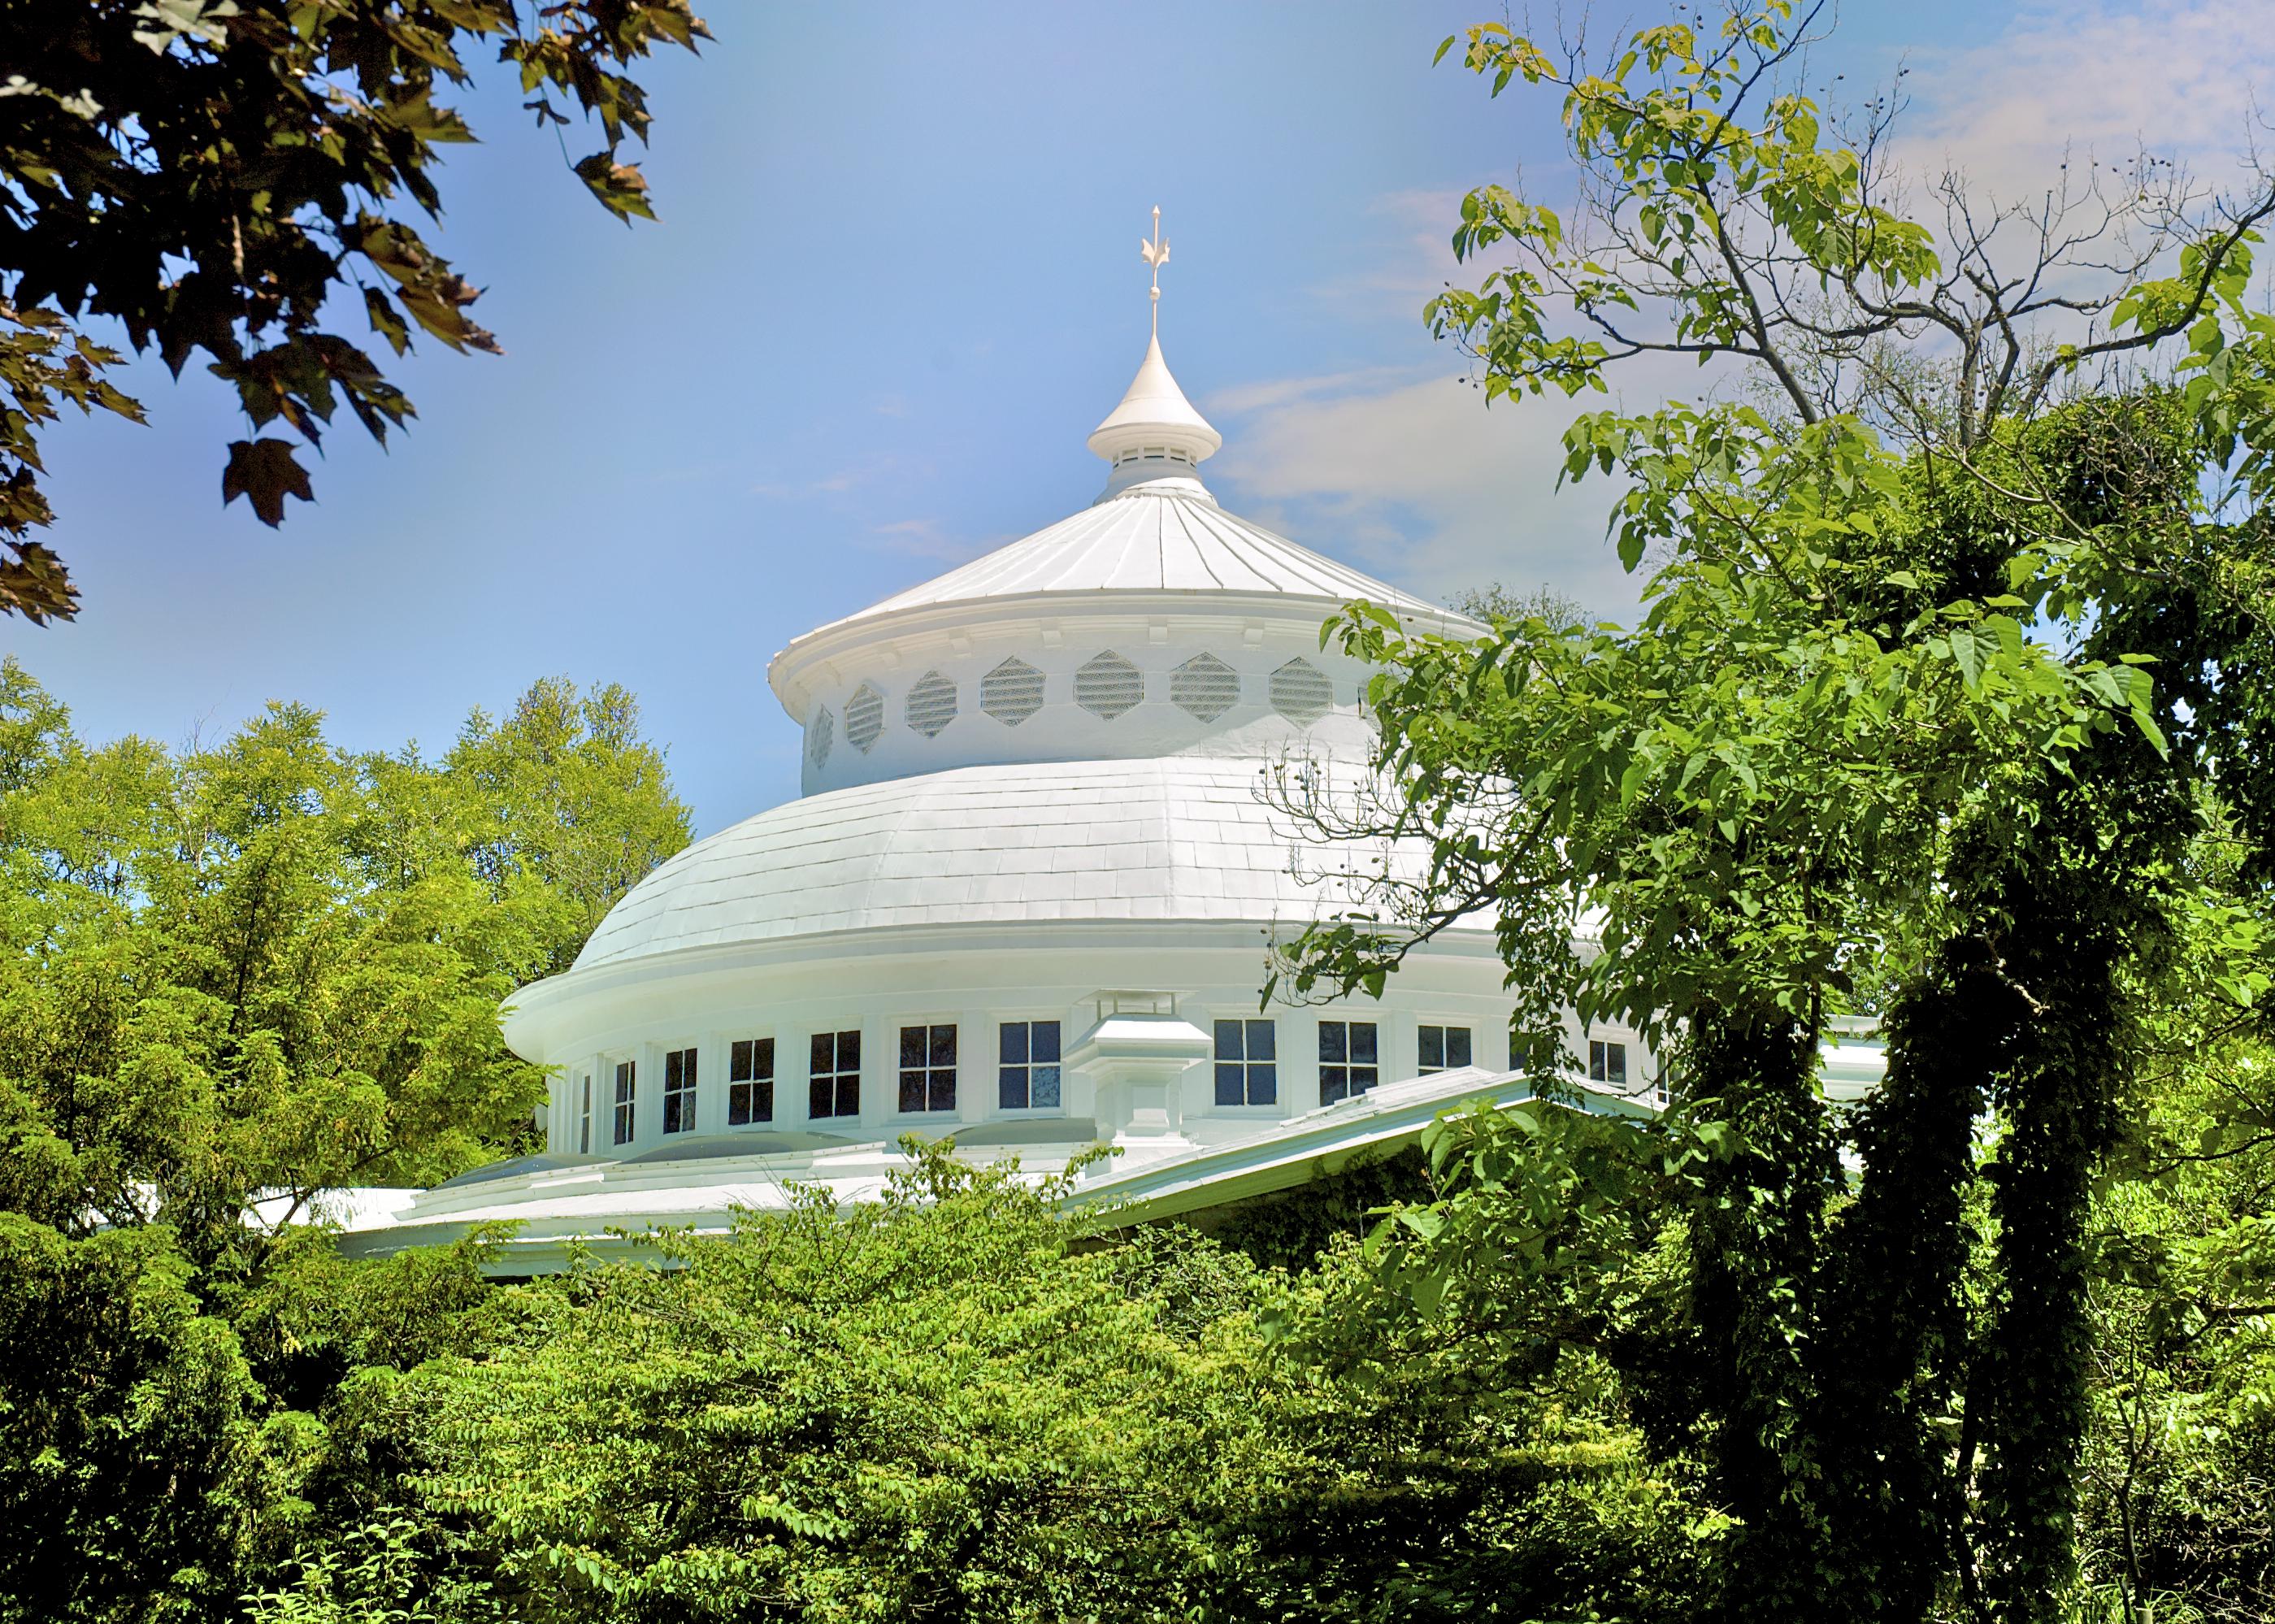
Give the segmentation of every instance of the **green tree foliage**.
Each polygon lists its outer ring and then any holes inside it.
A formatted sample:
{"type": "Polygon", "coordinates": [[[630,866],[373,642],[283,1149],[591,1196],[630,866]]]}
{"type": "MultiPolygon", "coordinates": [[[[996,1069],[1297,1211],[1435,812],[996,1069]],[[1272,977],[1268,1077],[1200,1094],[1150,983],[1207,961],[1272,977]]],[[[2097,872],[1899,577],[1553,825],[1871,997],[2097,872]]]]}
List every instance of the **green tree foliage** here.
{"type": "Polygon", "coordinates": [[[224,502],[244,495],[264,524],[281,524],[286,498],[314,499],[299,445],[316,446],[342,404],[380,441],[414,412],[368,350],[337,329],[349,309],[399,357],[417,329],[457,351],[500,348],[468,313],[479,291],[422,239],[414,220],[441,215],[440,147],[476,139],[464,119],[436,96],[472,82],[467,57],[493,50],[541,125],[571,125],[570,106],[599,126],[602,145],[572,169],[616,218],[651,217],[644,178],[618,155],[650,125],[646,95],[626,72],[661,44],[692,48],[708,33],[684,0],[578,0],[547,7],[509,0],[174,0],[25,3],[0,9],[0,62],[7,63],[9,113],[0,143],[0,610],[40,621],[74,615],[78,596],[58,556],[30,534],[53,519],[40,484],[39,434],[64,403],[142,420],[141,409],[102,376],[122,358],[93,335],[115,321],[134,350],[154,349],[176,374],[197,354],[236,389],[253,434],[231,443],[222,486],[224,502]],[[299,442],[260,432],[280,422],[299,442]]]}
{"type": "Polygon", "coordinates": [[[1465,200],[1455,248],[1512,262],[1432,302],[1428,320],[1476,357],[1488,395],[1598,390],[1625,359],[1670,352],[1722,366],[1722,398],[1580,417],[1567,435],[1568,477],[1621,476],[1611,527],[1624,563],[1646,571],[1644,620],[1632,633],[1523,615],[1477,642],[1403,637],[1393,617],[1361,604],[1342,623],[1346,646],[1389,668],[1369,691],[1403,804],[1330,828],[1425,837],[1428,872],[1385,882],[1373,915],[1311,932],[1283,966],[1296,990],[1374,988],[1413,945],[1482,907],[1495,910],[1526,1039],[1549,1038],[1560,1005],[1640,1027],[1676,1056],[1679,1106],[1663,1124],[1567,1137],[1473,1121],[1440,1130],[1447,1196],[1384,1235],[1387,1265],[1420,1302],[1509,1304],[1504,1337],[1562,1336],[1539,1303],[1578,1269],[1619,1285],[1637,1269],[1636,1241],[1585,1246],[1558,1227],[1559,1202],[1629,1223],[1680,1214],[1682,1311],[1667,1335],[1623,1351],[1631,1379],[1665,1386],[1664,1348],[1687,1348],[1690,1430],[1736,1522],[1718,1581],[1732,1616],[2052,1619],[2075,1585],[2080,1461],[2094,1403],[2090,1243],[2094,1182],[2137,1130],[2152,1053],[2200,1048],[2220,1026],[2192,997],[2181,943],[2216,940],[2226,1024],[2262,1023],[2270,593],[2268,317],[2246,305],[2252,249],[2275,189],[2200,212],[2145,159],[2120,200],[2063,190],[2033,210],[1970,210],[1961,178],[1943,182],[1933,224],[1886,187],[1878,106],[1855,146],[1821,146],[1818,110],[1788,83],[1810,19],[1772,0],[1710,29],[1646,27],[1600,71],[1497,24],[1470,31],[1466,63],[1494,82],[1556,87],[1586,202],[1579,223],[1499,187],[1465,200]],[[1829,1112],[1814,1074],[1829,1013],[1877,1012],[1891,1040],[1888,1084],[1863,1112],[1829,1112]],[[2226,807],[2244,856],[2216,883],[2188,855],[2226,807]],[[2084,245],[2123,225],[2139,237],[2114,270],[2084,245]]]}
{"type": "Polygon", "coordinates": [[[479,1287],[466,1256],[351,1269],[314,1227],[323,1193],[363,1184],[427,1184],[494,1157],[525,1138],[543,1078],[503,1046],[495,1012],[510,989],[571,953],[607,872],[623,885],[685,842],[688,826],[625,695],[541,684],[507,723],[476,718],[450,759],[349,755],[325,742],[317,713],[279,704],[224,741],[174,753],[136,738],[91,747],[71,732],[67,714],[11,660],[0,666],[0,1592],[21,1618],[142,1616],[147,1608],[209,1609],[234,1597],[239,1567],[294,1521],[330,1390],[351,1367],[424,1356],[424,1328],[479,1287]],[[551,755],[575,764],[554,776],[496,767],[551,755]]]}
{"type": "Polygon", "coordinates": [[[403,1461],[404,1477],[372,1482],[345,1537],[312,1542],[259,1616],[332,1620],[359,1616],[345,1600],[404,1586],[397,1552],[410,1551],[426,1583],[469,1596],[460,1617],[1009,1620],[1659,1618],[1687,1607],[1694,1546],[1715,1525],[1665,1470],[1646,1468],[1606,1385],[1576,1359],[1533,1371],[1523,1393],[1488,1409],[1463,1401],[1459,1348],[1424,1327],[1393,1373],[1372,1350],[1375,1278],[1346,1240],[1303,1277],[1266,1269],[1185,1230],[1145,1230],[1108,1241],[1062,1215],[1056,1184],[959,1165],[933,1147],[875,1204],[843,1208],[813,1196],[788,1214],[745,1217],[729,1239],[664,1241],[666,1267],[597,1267],[504,1290],[478,1313],[472,1348],[406,1373],[372,1371],[333,1441],[364,1458],[403,1461]]]}

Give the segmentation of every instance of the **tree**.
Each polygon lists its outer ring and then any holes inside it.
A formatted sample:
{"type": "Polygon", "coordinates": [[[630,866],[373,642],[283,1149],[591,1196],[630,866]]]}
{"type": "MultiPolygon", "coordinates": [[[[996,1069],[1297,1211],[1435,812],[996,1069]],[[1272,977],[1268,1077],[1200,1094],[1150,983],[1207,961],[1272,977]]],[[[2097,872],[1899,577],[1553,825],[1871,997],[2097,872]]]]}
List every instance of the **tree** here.
{"type": "MultiPolygon", "coordinates": [[[[1607,369],[1653,351],[1721,364],[1735,398],[1582,417],[1567,434],[1568,476],[1624,475],[1612,527],[1630,570],[1653,561],[1635,633],[1505,620],[1477,644],[1405,636],[1364,604],[1344,619],[1346,646],[1391,668],[1369,691],[1395,797],[1376,831],[1421,840],[1428,863],[1383,885],[1376,915],[1312,933],[1286,966],[1296,986],[1374,986],[1413,944],[1483,907],[1495,910],[1524,1016],[1545,1038],[1560,1003],[1635,1023],[1677,1051],[1680,1108],[1655,1130],[1632,1130],[1618,1167],[1678,1168],[1690,1277],[1685,1312],[1719,1490],[1742,1521],[1724,1576],[1731,1614],[1918,1618],[1948,1599],[1982,1617],[2052,1618],[2075,1572],[2072,1520],[2090,1382],[2085,1265],[2091,1181],[2124,1139],[2150,1009],[2170,995],[2171,946],[2211,899],[2182,862],[2211,803],[2226,801],[2262,876],[2267,843],[2269,320],[2244,305],[2256,227],[2275,207],[2264,176],[2233,205],[2205,199],[2145,158],[2117,199],[2082,182],[2034,208],[1978,210],[1957,176],[1929,188],[1940,223],[1914,218],[1878,159],[1889,111],[1871,107],[1855,146],[1820,147],[1818,109],[1788,81],[1816,14],[1772,0],[1704,34],[1680,22],[1640,31],[1601,72],[1499,25],[1470,30],[1465,61],[1494,81],[1557,87],[1582,186],[1578,222],[1499,187],[1467,198],[1454,245],[1464,258],[1506,250],[1515,262],[1432,302],[1426,318],[1475,357],[1489,394],[1603,389],[1607,369]],[[1881,1016],[1891,1046],[1887,1086],[1854,1118],[1828,1114],[1813,1078],[1825,1016],[1863,1004],[1881,1016]],[[1977,1205],[1997,1235],[1983,1273],[1966,1225],[1977,1205]],[[1987,1159],[1973,1137],[1985,1109],[2001,1127],[1987,1159]]],[[[1394,1266],[1441,1295],[1468,1270],[1493,1280],[1547,1265],[1500,1243],[1530,1186],[1480,1174],[1394,1248],[1394,1266]]],[[[1490,1132],[1447,1164],[1506,1163],[1490,1132]]]]}
{"type": "MultiPolygon", "coordinates": [[[[13,1530],[0,1556],[0,1618],[145,1616],[151,1609],[225,1613],[248,1565],[297,1530],[333,1389],[357,1365],[419,1360],[480,1285],[472,1249],[382,1266],[347,1265],[332,1249],[324,1203],[360,1184],[431,1184],[518,1146],[527,1136],[542,1074],[504,1049],[495,1010],[511,989],[569,955],[601,878],[530,841],[499,857],[499,832],[579,827],[591,842],[660,860],[685,838],[686,820],[621,692],[595,696],[606,736],[586,736],[574,690],[540,684],[524,711],[562,707],[572,721],[545,735],[578,755],[573,783],[530,775],[501,784],[468,767],[343,752],[325,741],[317,713],[279,704],[220,744],[176,754],[135,738],[92,748],[71,733],[68,715],[11,660],[0,664],[0,1507],[13,1530]]],[[[478,717],[469,738],[510,740],[478,717]]]]}
{"type": "Polygon", "coordinates": [[[199,352],[235,389],[254,435],[232,442],[222,480],[224,502],[244,495],[264,524],[281,524],[286,498],[314,499],[295,441],[258,432],[277,422],[314,447],[343,403],[375,440],[414,414],[369,351],[336,329],[350,306],[398,357],[417,329],[453,350],[498,352],[497,341],[469,315],[479,291],[421,238],[411,210],[440,217],[439,147],[475,136],[437,93],[472,82],[465,56],[491,47],[518,77],[540,125],[570,125],[569,102],[600,125],[602,145],[572,169],[616,218],[651,217],[644,178],[617,156],[625,139],[644,140],[651,119],[643,91],[624,71],[661,43],[692,48],[708,33],[684,0],[582,0],[543,8],[507,0],[325,0],[301,5],[277,0],[102,0],[96,4],[14,4],[0,13],[0,59],[9,64],[11,114],[0,142],[0,609],[40,622],[74,615],[78,594],[56,552],[31,537],[54,517],[40,485],[39,435],[64,403],[142,420],[141,408],[102,376],[122,359],[94,335],[115,321],[135,351],[155,350],[176,375],[199,352]]]}
{"type": "Polygon", "coordinates": [[[341,1593],[480,1594],[459,1617],[894,1619],[937,1611],[975,1620],[1547,1617],[1663,1618],[1689,1602],[1689,1522],[1704,1515],[1679,1480],[1640,1468],[1632,1433],[1600,1403],[1578,1361],[1529,1375],[1533,1402],[1482,1412],[1464,1385],[1500,1374],[1466,1366],[1459,1343],[1418,1326],[1393,1367],[1352,1301],[1376,1289],[1348,1241],[1292,1276],[1178,1228],[1100,1235],[1058,1209],[1064,1182],[964,1165],[933,1144],[873,1203],[840,1207],[815,1191],[790,1213],[744,1214],[729,1237],[663,1239],[662,1267],[598,1266],[502,1290],[478,1313],[472,1346],[404,1375],[374,1371],[334,1446],[402,1469],[367,1484],[344,1537],[314,1536],[263,1618],[353,1618],[341,1593]]]}

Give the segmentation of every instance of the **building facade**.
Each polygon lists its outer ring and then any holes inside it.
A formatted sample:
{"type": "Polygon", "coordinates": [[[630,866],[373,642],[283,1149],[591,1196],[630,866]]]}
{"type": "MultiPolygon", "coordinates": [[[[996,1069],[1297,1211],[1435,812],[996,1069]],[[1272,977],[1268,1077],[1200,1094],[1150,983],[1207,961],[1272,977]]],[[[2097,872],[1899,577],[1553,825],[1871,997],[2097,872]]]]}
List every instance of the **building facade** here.
{"type": "MultiPolygon", "coordinates": [[[[1506,1053],[1509,1002],[1489,928],[1448,931],[1415,956],[1379,999],[1316,1007],[1261,1006],[1268,941],[1353,906],[1370,877],[1408,855],[1361,842],[1322,842],[1286,811],[1287,787],[1363,774],[1374,738],[1363,704],[1368,669],[1320,641],[1321,624],[1351,599],[1371,600],[1417,630],[1483,629],[1224,510],[1200,475],[1221,441],[1175,382],[1155,336],[1127,394],[1088,439],[1109,475],[1091,507],[961,568],[796,639],[771,662],[771,689],[805,732],[802,797],[696,843],[655,871],[612,910],[569,972],[520,990],[502,1016],[514,1051],[552,1069],[541,1153],[366,1205],[344,1243],[366,1254],[451,1238],[480,1222],[517,1220],[511,1269],[556,1267],[573,1243],[655,1225],[723,1227],[737,1206],[777,1207],[812,1183],[856,1200],[882,1187],[906,1134],[954,1138],[961,1154],[1051,1169],[1096,1143],[1117,1151],[1085,1174],[1085,1197],[1168,1213],[1295,1183],[1363,1151],[1406,1141],[1449,1105],[1529,1094],[1506,1053]]],[[[1650,1108],[1658,1066],[1632,1032],[1573,1025],[1570,1058],[1607,1100],[1650,1108]]]]}

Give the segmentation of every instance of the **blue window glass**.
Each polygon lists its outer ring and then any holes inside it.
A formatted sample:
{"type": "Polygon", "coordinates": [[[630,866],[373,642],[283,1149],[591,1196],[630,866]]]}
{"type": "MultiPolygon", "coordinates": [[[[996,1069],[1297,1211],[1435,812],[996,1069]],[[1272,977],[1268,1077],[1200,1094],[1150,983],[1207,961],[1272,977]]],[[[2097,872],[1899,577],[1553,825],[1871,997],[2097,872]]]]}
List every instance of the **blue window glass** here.
{"type": "Polygon", "coordinates": [[[1006,1022],[999,1025],[999,1105],[1005,1109],[1055,1109],[1061,1106],[1061,1023],[1054,1021],[1006,1022]]]}
{"type": "Polygon", "coordinates": [[[1214,1099],[1219,1106],[1267,1105],[1276,1103],[1276,1031],[1274,1023],[1267,1019],[1218,1020],[1214,1023],[1214,1099]]]}

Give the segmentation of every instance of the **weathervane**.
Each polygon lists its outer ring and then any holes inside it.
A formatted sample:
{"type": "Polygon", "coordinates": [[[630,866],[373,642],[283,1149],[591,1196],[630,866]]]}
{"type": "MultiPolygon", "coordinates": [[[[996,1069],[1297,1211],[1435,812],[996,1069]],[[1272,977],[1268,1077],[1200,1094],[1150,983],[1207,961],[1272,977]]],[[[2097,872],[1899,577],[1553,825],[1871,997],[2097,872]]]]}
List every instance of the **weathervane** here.
{"type": "Polygon", "coordinates": [[[1169,260],[1169,245],[1161,240],[1160,229],[1160,209],[1157,204],[1153,209],[1153,231],[1152,241],[1141,239],[1141,255],[1152,268],[1153,276],[1151,291],[1153,336],[1158,339],[1158,323],[1160,294],[1159,279],[1160,268],[1169,260]]]}

